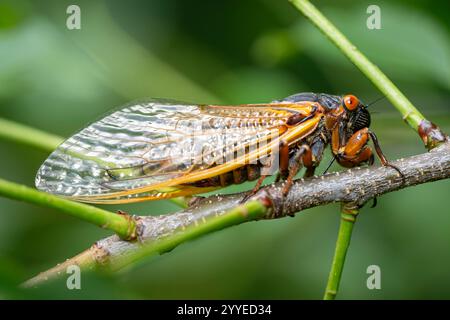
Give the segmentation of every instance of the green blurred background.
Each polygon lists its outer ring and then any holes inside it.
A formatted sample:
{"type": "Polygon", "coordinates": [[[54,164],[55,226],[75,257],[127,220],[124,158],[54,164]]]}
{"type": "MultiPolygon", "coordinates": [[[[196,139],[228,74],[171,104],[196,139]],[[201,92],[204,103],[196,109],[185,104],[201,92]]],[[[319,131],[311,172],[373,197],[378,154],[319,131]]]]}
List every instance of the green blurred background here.
{"type": "MultiPolygon", "coordinates": [[[[165,97],[197,102],[232,103],[268,102],[297,92],[310,91],[338,94],[353,93],[368,103],[381,95],[366,78],[286,1],[265,0],[243,1],[147,1],[130,1],[0,1],[0,116],[66,137],[109,110],[132,100],[147,97],[165,97]],[[81,6],[81,30],[68,30],[66,9],[71,3],[81,6]]],[[[339,222],[338,205],[332,205],[308,210],[292,218],[243,224],[182,245],[167,254],[149,259],[117,275],[82,274],[82,290],[67,290],[63,280],[26,292],[15,289],[16,284],[80,252],[111,233],[53,210],[0,198],[0,298],[214,298],[321,299],[327,279],[339,222]]],[[[377,208],[363,210],[355,229],[343,276],[339,298],[366,299],[450,298],[450,238],[449,181],[440,181],[389,194],[380,198],[377,208]],[[381,266],[382,290],[368,290],[366,268],[373,264],[381,266]]],[[[447,1],[331,1],[313,1],[360,49],[386,73],[428,118],[450,133],[450,54],[448,14],[450,7],[447,1]],[[372,3],[381,7],[382,30],[368,30],[366,9],[372,3]]],[[[421,153],[424,149],[417,135],[403,123],[398,113],[386,99],[373,106],[373,127],[390,159],[421,153]]],[[[47,153],[0,140],[0,177],[33,187],[35,174],[47,153]]],[[[135,214],[154,215],[177,211],[171,202],[161,201],[128,206],[104,206],[111,210],[122,209],[135,214]]],[[[250,183],[223,191],[228,192],[252,188],[250,183]]]]}

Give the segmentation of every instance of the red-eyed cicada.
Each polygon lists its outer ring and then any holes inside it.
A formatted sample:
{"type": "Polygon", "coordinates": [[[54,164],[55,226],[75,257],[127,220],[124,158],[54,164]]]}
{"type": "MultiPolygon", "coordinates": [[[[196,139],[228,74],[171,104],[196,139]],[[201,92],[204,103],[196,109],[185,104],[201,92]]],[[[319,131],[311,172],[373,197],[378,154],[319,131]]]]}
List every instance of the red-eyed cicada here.
{"type": "Polygon", "coordinates": [[[375,134],[369,130],[370,116],[366,106],[354,95],[339,96],[326,94],[300,93],[269,103],[226,106],[194,104],[162,99],[153,99],[127,105],[86,127],[62,143],[48,158],[39,169],[36,179],[36,187],[41,190],[78,201],[94,203],[125,203],[176,197],[202,193],[230,185],[258,179],[254,192],[258,189],[265,177],[276,172],[279,178],[286,179],[285,192],[289,191],[290,184],[300,168],[306,167],[305,176],[311,176],[320,162],[326,145],[330,145],[335,160],[344,167],[354,167],[365,163],[372,164],[374,160],[372,150],[367,144],[370,138],[374,144],[375,150],[383,165],[389,165],[381,150],[375,134]]]}

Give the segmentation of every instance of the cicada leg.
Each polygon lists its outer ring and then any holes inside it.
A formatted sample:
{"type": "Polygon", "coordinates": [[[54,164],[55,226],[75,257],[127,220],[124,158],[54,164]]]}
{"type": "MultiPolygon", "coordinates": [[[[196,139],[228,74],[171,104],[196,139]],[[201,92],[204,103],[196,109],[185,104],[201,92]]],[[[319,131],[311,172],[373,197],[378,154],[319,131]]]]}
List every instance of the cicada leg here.
{"type": "Polygon", "coordinates": [[[283,188],[283,196],[286,196],[290,190],[292,186],[294,178],[298,172],[304,166],[306,169],[304,177],[310,177],[314,175],[316,168],[321,161],[325,145],[324,141],[319,137],[318,139],[314,140],[310,146],[306,144],[301,145],[301,146],[294,155],[292,159],[293,166],[288,170],[286,182],[283,188]]]}
{"type": "MultiPolygon", "coordinates": [[[[362,163],[367,162],[369,165],[373,165],[374,161],[374,156],[371,148],[367,144],[370,137],[374,145],[376,153],[379,158],[382,165],[390,167],[397,171],[404,181],[404,176],[398,167],[389,163],[382,151],[377,136],[367,128],[363,128],[354,133],[343,147],[343,151],[339,151],[336,153],[336,157],[339,163],[345,167],[352,167],[357,166],[362,163]]],[[[377,199],[375,196],[372,207],[376,207],[377,199]]]]}
{"type": "Polygon", "coordinates": [[[282,191],[283,196],[286,196],[290,190],[292,186],[294,178],[298,172],[302,167],[302,165],[308,168],[313,167],[313,163],[312,154],[311,148],[307,145],[303,143],[293,156],[293,164],[289,171],[289,173],[282,191]]]}
{"type": "Polygon", "coordinates": [[[280,143],[279,150],[279,159],[280,163],[279,170],[276,177],[275,182],[279,182],[281,179],[285,179],[288,177],[289,173],[289,146],[286,141],[282,140],[280,143]]]}
{"type": "Polygon", "coordinates": [[[374,145],[376,153],[379,158],[382,165],[390,167],[397,171],[401,177],[405,177],[402,173],[399,168],[389,163],[382,151],[377,137],[374,133],[367,128],[363,128],[354,133],[350,138],[344,147],[343,152],[339,152],[337,155],[338,160],[343,166],[350,167],[356,166],[364,162],[368,162],[370,166],[374,162],[373,155],[371,148],[366,145],[370,137],[374,145]]]}
{"type": "MultiPolygon", "coordinates": [[[[279,157],[280,165],[279,170],[276,177],[275,182],[279,182],[280,178],[284,178],[288,176],[289,172],[289,146],[287,142],[282,139],[279,144],[279,157]]],[[[241,203],[245,202],[259,191],[264,180],[268,175],[261,175],[254,187],[251,191],[247,193],[241,201],[241,203]]]]}
{"type": "Polygon", "coordinates": [[[397,171],[402,178],[403,179],[405,178],[403,174],[399,168],[394,165],[390,164],[389,162],[384,155],[382,151],[377,137],[374,132],[373,132],[369,130],[368,133],[370,136],[374,145],[376,152],[381,162],[384,166],[388,166],[392,168],[397,171]]]}
{"type": "Polygon", "coordinates": [[[245,202],[259,191],[263,182],[267,176],[268,175],[261,175],[259,179],[257,181],[254,187],[251,191],[246,194],[240,202],[240,203],[244,203],[245,202]]]}
{"type": "Polygon", "coordinates": [[[324,141],[320,136],[315,140],[313,141],[311,145],[312,161],[309,165],[305,164],[306,170],[303,177],[305,178],[313,176],[317,167],[320,163],[322,159],[323,153],[326,145],[324,141]]]}

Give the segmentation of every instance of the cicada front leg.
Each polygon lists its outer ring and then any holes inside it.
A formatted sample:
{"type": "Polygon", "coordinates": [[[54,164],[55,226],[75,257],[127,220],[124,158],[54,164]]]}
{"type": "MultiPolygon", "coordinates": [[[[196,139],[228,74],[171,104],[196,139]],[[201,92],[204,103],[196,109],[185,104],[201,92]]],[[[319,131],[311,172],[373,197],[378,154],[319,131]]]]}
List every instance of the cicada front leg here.
{"type": "MultiPolygon", "coordinates": [[[[377,136],[367,128],[363,128],[354,133],[350,138],[345,145],[339,148],[336,148],[336,143],[332,146],[333,152],[337,160],[342,166],[351,168],[359,165],[363,163],[367,163],[372,166],[374,162],[374,156],[371,148],[367,144],[368,140],[371,139],[374,145],[376,153],[379,158],[382,165],[390,167],[397,171],[404,180],[404,176],[400,169],[389,163],[382,151],[377,136]]],[[[375,207],[377,203],[377,199],[375,196],[371,207],[375,207]]]]}
{"type": "Polygon", "coordinates": [[[345,167],[352,167],[360,165],[362,163],[366,162],[371,166],[374,162],[374,156],[371,148],[367,144],[368,140],[371,139],[374,145],[376,153],[379,158],[382,165],[385,166],[390,167],[397,171],[402,179],[404,180],[404,176],[400,169],[388,161],[382,151],[377,137],[374,132],[371,131],[367,128],[363,128],[354,133],[348,141],[346,145],[335,154],[339,163],[345,167]]]}
{"type": "MultiPolygon", "coordinates": [[[[374,162],[374,158],[373,153],[371,149],[367,144],[370,136],[368,128],[363,128],[354,133],[346,143],[345,145],[339,146],[333,145],[333,153],[335,153],[336,159],[342,166],[350,168],[354,167],[366,162],[371,166],[374,162]]],[[[385,156],[381,152],[381,148],[379,153],[383,156],[381,161],[387,163],[385,156]]]]}
{"type": "Polygon", "coordinates": [[[377,136],[367,128],[363,128],[354,133],[343,148],[336,153],[337,159],[340,164],[346,167],[353,167],[365,162],[371,165],[374,163],[374,158],[372,150],[367,144],[368,140],[371,139],[374,145],[376,153],[379,158],[382,165],[390,167],[394,169],[403,177],[403,175],[399,168],[389,163],[382,151],[377,136]]]}

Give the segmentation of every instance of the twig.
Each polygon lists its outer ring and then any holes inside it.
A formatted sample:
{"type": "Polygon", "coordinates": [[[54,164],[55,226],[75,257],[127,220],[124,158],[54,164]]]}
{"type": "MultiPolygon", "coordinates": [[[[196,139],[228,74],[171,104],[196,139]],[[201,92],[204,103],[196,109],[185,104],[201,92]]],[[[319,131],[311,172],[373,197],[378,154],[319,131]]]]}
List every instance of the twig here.
{"type": "MultiPolygon", "coordinates": [[[[258,192],[249,204],[256,207],[255,213],[247,207],[248,203],[243,207],[238,205],[244,194],[239,194],[201,198],[189,208],[178,213],[154,217],[141,217],[137,219],[137,232],[138,242],[121,241],[116,235],[100,241],[81,255],[85,261],[80,267],[88,269],[94,265],[116,270],[146,256],[168,251],[183,242],[218,229],[246,221],[262,219],[272,219],[294,214],[305,209],[334,202],[352,203],[361,206],[374,197],[407,187],[450,177],[450,143],[446,143],[427,153],[392,162],[405,174],[403,180],[393,168],[381,167],[359,168],[296,181],[287,197],[283,198],[282,192],[283,182],[265,187],[258,192]],[[213,220],[222,216],[226,223],[222,220],[213,220]],[[245,211],[249,212],[246,217],[241,214],[245,211]],[[232,212],[229,216],[223,212],[232,212]],[[270,210],[263,209],[270,206],[270,210]]],[[[56,277],[61,271],[61,266],[48,270],[25,283],[24,286],[34,286],[56,277]]],[[[80,255],[67,261],[65,265],[78,263],[80,255]]]]}
{"type": "Polygon", "coordinates": [[[9,140],[13,142],[26,145],[43,151],[50,152],[54,150],[63,140],[63,138],[40,130],[36,129],[8,120],[0,118],[0,139],[9,140]]]}
{"type": "Polygon", "coordinates": [[[144,257],[163,253],[171,250],[178,245],[184,242],[198,237],[205,234],[247,221],[260,219],[267,214],[268,209],[261,201],[251,201],[223,212],[218,206],[213,210],[199,210],[195,212],[184,212],[156,217],[141,217],[138,221],[138,241],[132,242],[120,240],[116,235],[97,242],[91,248],[55,267],[25,282],[23,287],[32,287],[64,274],[67,267],[75,264],[86,271],[99,266],[105,267],[113,271],[121,268],[144,257]]]}
{"type": "Polygon", "coordinates": [[[324,15],[312,4],[306,0],[288,0],[297,8],[323,33],[330,39],[332,43],[338,47],[338,48],[389,100],[402,115],[403,118],[413,130],[419,133],[426,146],[430,149],[436,145],[443,142],[444,134],[421,114],[408,99],[380,69],[363,55],[324,15]]]}
{"type": "Polygon", "coordinates": [[[0,179],[0,195],[13,199],[24,201],[46,207],[58,209],[60,211],[84,220],[106,229],[112,230],[124,239],[131,239],[135,238],[136,227],[134,220],[130,216],[114,213],[92,206],[67,200],[47,193],[41,192],[19,184],[0,179]]]}
{"type": "Polygon", "coordinates": [[[348,248],[349,247],[353,228],[357,216],[360,208],[352,203],[343,203],[341,209],[341,218],[338,236],[336,243],[335,251],[329,276],[327,285],[324,296],[324,300],[334,300],[337,294],[348,248]]]}

